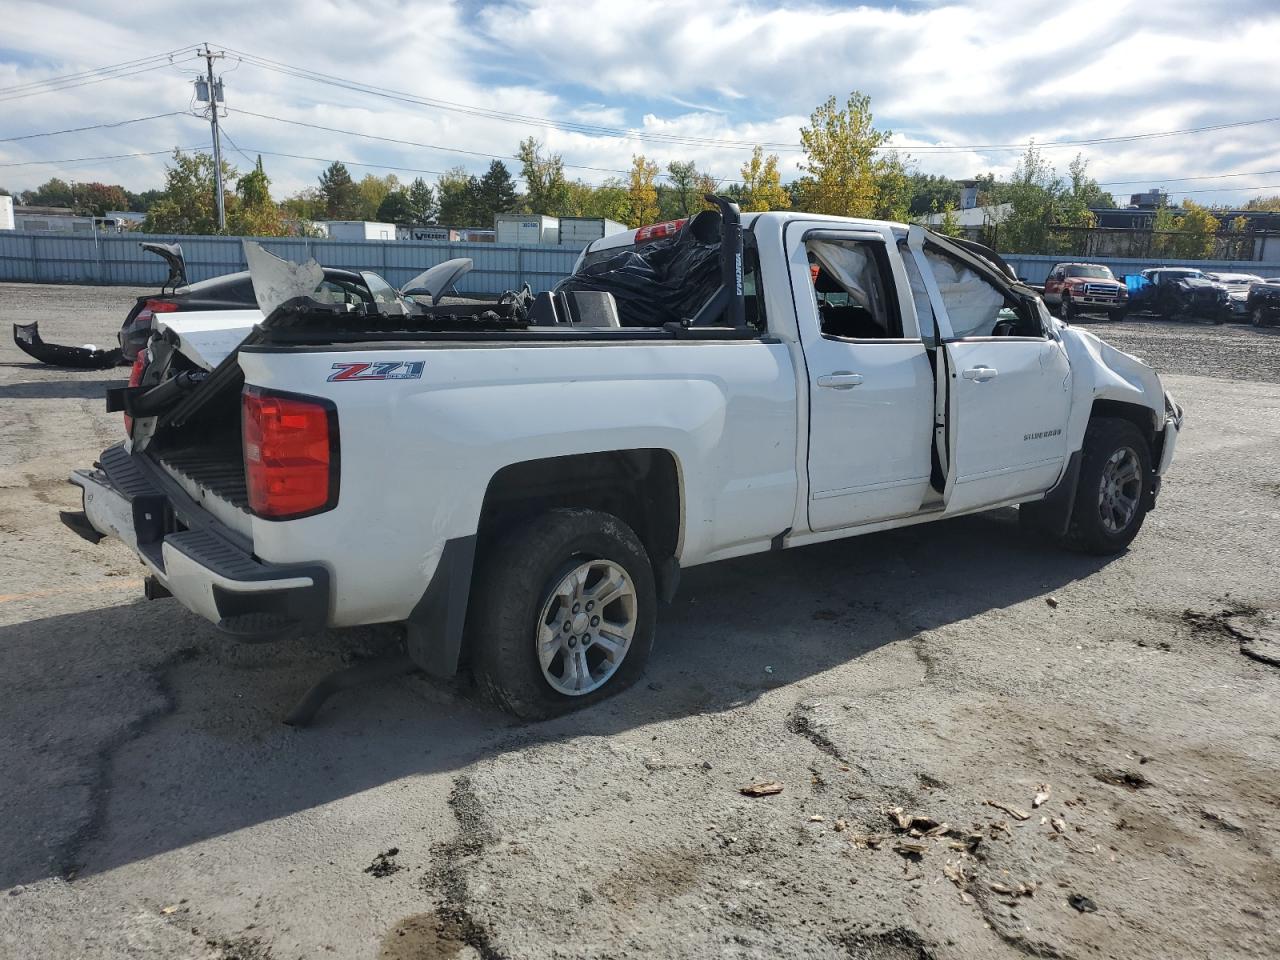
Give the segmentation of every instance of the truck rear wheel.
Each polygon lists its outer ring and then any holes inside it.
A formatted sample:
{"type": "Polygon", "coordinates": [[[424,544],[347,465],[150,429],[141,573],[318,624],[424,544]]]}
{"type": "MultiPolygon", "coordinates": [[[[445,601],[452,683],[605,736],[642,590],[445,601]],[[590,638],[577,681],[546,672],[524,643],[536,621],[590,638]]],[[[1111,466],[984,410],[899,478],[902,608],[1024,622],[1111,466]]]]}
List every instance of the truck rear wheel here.
{"type": "Polygon", "coordinates": [[[653,646],[656,614],[656,589],[651,563],[643,545],[627,525],[611,514],[589,509],[563,508],[546,511],[494,544],[483,563],[467,621],[477,686],[498,706],[525,719],[547,719],[593,703],[627,688],[642,674],[653,646]]]}
{"type": "Polygon", "coordinates": [[[1087,429],[1083,447],[1081,469],[1066,544],[1081,551],[1102,555],[1118,553],[1130,544],[1141,528],[1148,508],[1151,479],[1150,451],[1145,437],[1133,423],[1125,419],[1101,417],[1092,420],[1087,429]]]}

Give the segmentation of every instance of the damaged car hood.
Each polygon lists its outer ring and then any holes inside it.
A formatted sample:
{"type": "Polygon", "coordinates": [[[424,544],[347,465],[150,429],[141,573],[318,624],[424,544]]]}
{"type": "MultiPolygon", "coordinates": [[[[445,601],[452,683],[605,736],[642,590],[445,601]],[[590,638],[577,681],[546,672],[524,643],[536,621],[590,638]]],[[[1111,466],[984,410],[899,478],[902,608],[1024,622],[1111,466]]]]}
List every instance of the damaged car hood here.
{"type": "Polygon", "coordinates": [[[211,371],[233,352],[263,318],[260,310],[206,311],[183,313],[157,314],[153,320],[157,332],[169,331],[177,340],[177,348],[193,362],[204,369],[211,371]]]}

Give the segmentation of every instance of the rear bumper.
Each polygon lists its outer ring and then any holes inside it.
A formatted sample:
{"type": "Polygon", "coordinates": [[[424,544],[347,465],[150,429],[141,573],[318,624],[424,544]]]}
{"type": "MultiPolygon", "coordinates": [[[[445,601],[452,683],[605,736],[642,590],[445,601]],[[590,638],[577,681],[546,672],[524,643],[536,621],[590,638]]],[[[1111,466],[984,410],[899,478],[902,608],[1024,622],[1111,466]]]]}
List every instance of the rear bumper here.
{"type": "Polygon", "coordinates": [[[84,513],[90,526],[101,534],[119,539],[133,549],[159,583],[185,606],[231,635],[248,640],[269,639],[284,634],[321,629],[329,622],[331,584],[328,569],[320,564],[271,564],[257,559],[244,539],[212,517],[144,457],[128,454],[121,445],[105,450],[95,470],[75,470],[69,481],[83,490],[84,513]]]}

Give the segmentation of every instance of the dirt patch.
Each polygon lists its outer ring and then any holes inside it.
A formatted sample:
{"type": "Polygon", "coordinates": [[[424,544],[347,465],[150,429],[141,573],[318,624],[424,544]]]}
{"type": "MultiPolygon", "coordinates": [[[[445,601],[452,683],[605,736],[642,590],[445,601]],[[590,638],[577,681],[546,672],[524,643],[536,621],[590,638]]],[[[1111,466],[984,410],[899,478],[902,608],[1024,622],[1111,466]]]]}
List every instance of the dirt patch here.
{"type": "Polygon", "coordinates": [[[681,848],[647,851],[605,881],[600,892],[610,902],[625,909],[632,909],[643,901],[665,901],[678,896],[695,886],[703,869],[693,851],[681,848]]]}
{"type": "Polygon", "coordinates": [[[362,871],[376,878],[383,878],[395,874],[404,868],[393,859],[399,852],[399,848],[394,847],[376,855],[372,863],[362,871]]]}
{"type": "Polygon", "coordinates": [[[474,950],[468,939],[468,932],[458,918],[447,913],[434,911],[407,917],[398,922],[383,938],[378,955],[379,960],[440,960],[457,957],[465,951],[470,952],[474,950]]]}
{"type": "Polygon", "coordinates": [[[934,955],[927,947],[924,941],[914,932],[904,928],[896,928],[879,933],[853,933],[841,938],[840,942],[850,960],[934,960],[934,955]]]}
{"type": "Polygon", "coordinates": [[[206,939],[206,945],[215,950],[218,960],[272,960],[272,953],[269,947],[259,938],[238,937],[231,939],[206,939]]]}
{"type": "Polygon", "coordinates": [[[1194,633],[1202,636],[1219,637],[1237,641],[1241,654],[1260,663],[1280,667],[1280,622],[1274,614],[1251,605],[1236,603],[1214,612],[1208,612],[1186,609],[1181,618],[1184,623],[1191,627],[1194,633]]]}

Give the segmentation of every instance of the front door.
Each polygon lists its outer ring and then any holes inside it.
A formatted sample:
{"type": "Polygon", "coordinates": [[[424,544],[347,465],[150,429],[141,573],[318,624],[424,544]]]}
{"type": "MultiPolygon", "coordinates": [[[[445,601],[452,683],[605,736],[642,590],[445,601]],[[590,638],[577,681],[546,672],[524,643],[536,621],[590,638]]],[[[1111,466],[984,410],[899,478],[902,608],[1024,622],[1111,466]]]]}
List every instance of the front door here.
{"type": "Polygon", "coordinates": [[[921,235],[911,236],[912,255],[928,272],[928,282],[942,339],[939,376],[942,405],[946,410],[944,456],[947,465],[944,498],[947,512],[960,512],[1044,492],[1056,482],[1066,462],[1066,429],[1071,405],[1071,370],[1063,345],[1044,327],[1034,303],[1016,298],[972,263],[935,245],[924,246],[921,235]]]}

